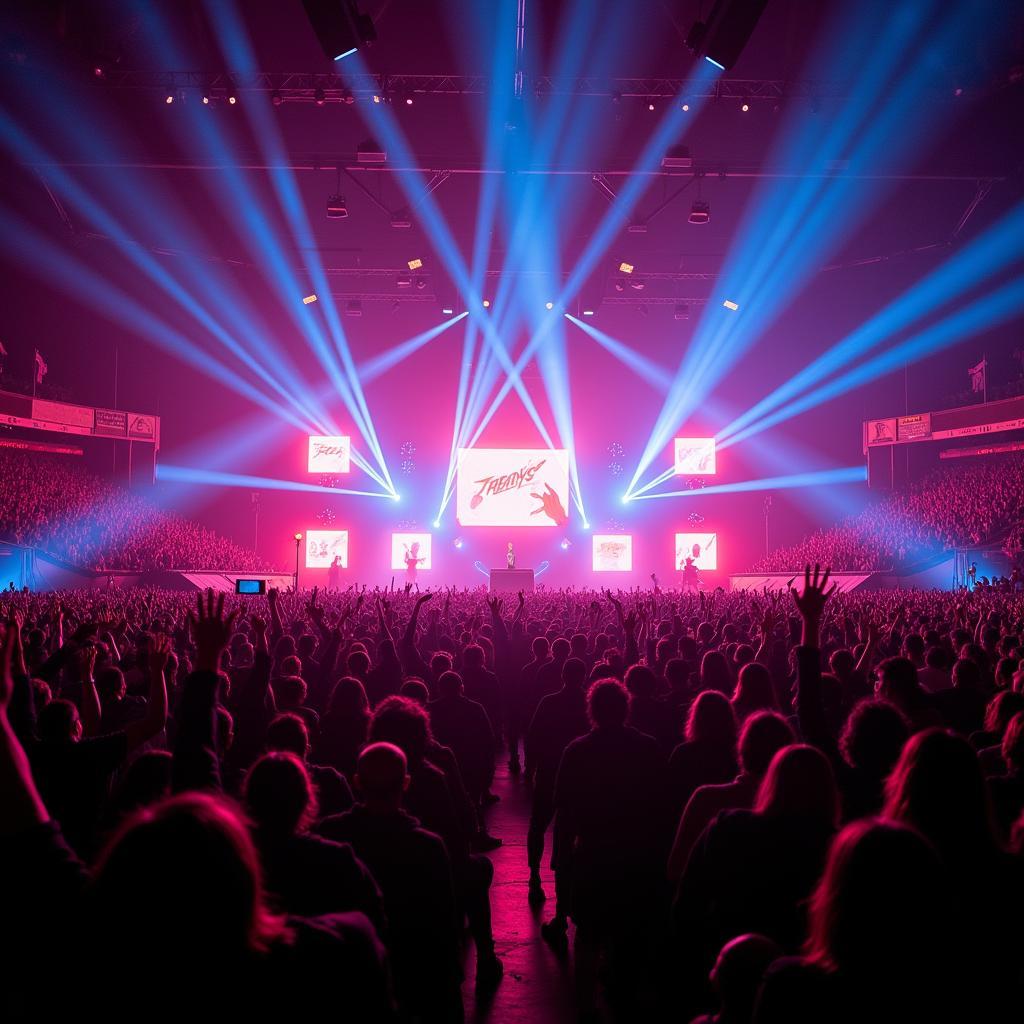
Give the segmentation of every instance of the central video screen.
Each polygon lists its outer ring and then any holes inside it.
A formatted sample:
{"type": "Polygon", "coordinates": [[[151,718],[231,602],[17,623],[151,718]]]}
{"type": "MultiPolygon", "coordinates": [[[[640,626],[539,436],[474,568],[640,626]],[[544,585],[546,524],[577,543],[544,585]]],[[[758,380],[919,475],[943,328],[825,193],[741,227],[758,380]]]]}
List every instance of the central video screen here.
{"type": "Polygon", "coordinates": [[[517,527],[564,526],[568,523],[569,492],[569,463],[567,450],[561,449],[492,449],[472,448],[458,450],[457,489],[457,519],[462,526],[513,526],[517,527]]]}

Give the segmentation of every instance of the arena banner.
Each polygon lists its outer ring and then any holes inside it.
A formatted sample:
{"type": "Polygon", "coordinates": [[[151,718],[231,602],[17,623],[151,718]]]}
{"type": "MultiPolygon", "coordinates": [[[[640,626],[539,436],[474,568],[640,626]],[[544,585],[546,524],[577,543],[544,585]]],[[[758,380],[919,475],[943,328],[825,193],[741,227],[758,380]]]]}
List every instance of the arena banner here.
{"type": "Polygon", "coordinates": [[[37,399],[32,400],[32,418],[35,420],[66,425],[91,430],[94,423],[94,412],[93,408],[37,399]]]}
{"type": "Polygon", "coordinates": [[[931,419],[931,413],[918,414],[901,416],[897,418],[897,440],[908,442],[926,440],[932,438],[931,419]]]}
{"type": "Polygon", "coordinates": [[[896,439],[896,430],[897,422],[896,417],[866,421],[866,442],[867,446],[885,445],[894,443],[896,439]]]}
{"type": "Polygon", "coordinates": [[[569,490],[569,458],[566,449],[493,449],[472,448],[458,450],[457,488],[457,519],[462,526],[565,526],[568,522],[569,490]]]}
{"type": "Polygon", "coordinates": [[[970,425],[935,431],[931,434],[931,439],[947,439],[983,435],[1024,428],[1024,418],[981,424],[970,425]]]}
{"type": "Polygon", "coordinates": [[[145,414],[129,413],[128,418],[128,434],[131,439],[155,440],[156,432],[156,417],[145,414]]]}
{"type": "Polygon", "coordinates": [[[126,437],[128,428],[128,413],[121,411],[102,409],[96,408],[95,413],[95,434],[114,437],[126,437]]]}

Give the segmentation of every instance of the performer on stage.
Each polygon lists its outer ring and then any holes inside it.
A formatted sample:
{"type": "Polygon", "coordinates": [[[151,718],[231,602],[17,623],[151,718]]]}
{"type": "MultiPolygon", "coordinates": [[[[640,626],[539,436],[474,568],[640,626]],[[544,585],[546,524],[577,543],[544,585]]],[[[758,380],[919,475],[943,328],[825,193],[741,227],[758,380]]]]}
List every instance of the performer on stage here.
{"type": "Polygon", "coordinates": [[[420,543],[417,541],[411,544],[406,546],[405,551],[404,559],[406,566],[406,580],[410,583],[416,583],[418,574],[417,568],[420,563],[427,560],[419,555],[420,543]]]}
{"type": "Polygon", "coordinates": [[[340,555],[336,555],[328,568],[328,582],[327,589],[332,591],[340,589],[341,565],[341,560],[340,555]]]}
{"type": "Polygon", "coordinates": [[[686,556],[679,568],[682,570],[683,575],[682,580],[682,589],[685,591],[698,591],[700,587],[700,576],[693,558],[686,556]]]}
{"type": "Polygon", "coordinates": [[[514,569],[516,565],[516,557],[514,551],[512,542],[509,541],[507,551],[507,568],[514,569]]]}

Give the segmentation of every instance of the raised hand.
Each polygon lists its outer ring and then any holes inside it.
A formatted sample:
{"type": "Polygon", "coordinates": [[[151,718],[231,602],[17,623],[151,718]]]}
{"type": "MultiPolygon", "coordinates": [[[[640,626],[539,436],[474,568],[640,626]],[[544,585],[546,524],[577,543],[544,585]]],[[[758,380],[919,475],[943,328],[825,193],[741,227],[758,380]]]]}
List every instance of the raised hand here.
{"type": "Polygon", "coordinates": [[[150,647],[149,660],[150,668],[155,672],[165,673],[172,651],[171,640],[165,633],[155,633],[150,647]]]}
{"type": "Polygon", "coordinates": [[[236,609],[224,617],[224,593],[219,594],[215,599],[213,589],[207,589],[205,604],[203,594],[197,596],[197,614],[190,613],[189,620],[197,650],[196,665],[198,670],[217,671],[219,667],[221,654],[229,642],[235,620],[239,614],[236,609]]]}
{"type": "Polygon", "coordinates": [[[839,586],[834,583],[830,589],[828,583],[831,570],[826,568],[823,575],[818,564],[814,566],[813,575],[809,564],[805,567],[803,592],[799,594],[795,588],[790,589],[795,604],[804,622],[804,643],[816,645],[818,628],[827,603],[839,586]]]}
{"type": "Polygon", "coordinates": [[[426,591],[418,596],[416,603],[418,607],[419,606],[431,600],[434,596],[432,592],[426,591]]]}
{"type": "Polygon", "coordinates": [[[531,491],[531,497],[541,502],[541,506],[533,511],[531,515],[543,513],[549,517],[557,525],[562,526],[568,523],[568,515],[557,494],[547,482],[545,488],[543,495],[531,491]]]}
{"type": "Polygon", "coordinates": [[[97,654],[97,648],[90,644],[79,649],[76,654],[76,662],[80,680],[87,682],[92,681],[97,654]]]}

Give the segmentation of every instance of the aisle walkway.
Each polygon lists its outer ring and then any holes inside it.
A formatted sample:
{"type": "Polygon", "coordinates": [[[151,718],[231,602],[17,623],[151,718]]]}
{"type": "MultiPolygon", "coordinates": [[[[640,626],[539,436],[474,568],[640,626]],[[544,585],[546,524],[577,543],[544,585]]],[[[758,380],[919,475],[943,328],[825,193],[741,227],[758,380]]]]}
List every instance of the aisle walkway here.
{"type": "Polygon", "coordinates": [[[530,799],[528,787],[518,779],[510,776],[503,762],[499,764],[493,789],[502,799],[488,811],[488,830],[503,840],[503,846],[489,855],[496,867],[492,894],[493,922],[497,951],[505,966],[505,976],[491,1001],[476,1000],[472,981],[474,966],[471,956],[463,989],[467,1010],[467,1021],[489,1021],[499,1024],[561,1024],[575,1020],[569,957],[562,963],[540,937],[539,926],[554,912],[554,881],[547,865],[550,857],[550,830],[547,838],[543,874],[548,901],[541,908],[532,908],[527,901],[529,871],[526,856],[526,834],[529,817],[530,799]]]}

